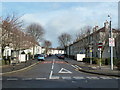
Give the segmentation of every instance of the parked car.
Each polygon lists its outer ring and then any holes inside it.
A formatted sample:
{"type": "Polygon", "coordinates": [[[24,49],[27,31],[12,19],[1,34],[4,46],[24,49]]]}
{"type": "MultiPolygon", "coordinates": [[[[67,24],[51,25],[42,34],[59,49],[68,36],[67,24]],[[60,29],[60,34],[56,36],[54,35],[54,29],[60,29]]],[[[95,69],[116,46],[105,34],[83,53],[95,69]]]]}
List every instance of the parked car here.
{"type": "Polygon", "coordinates": [[[38,61],[42,60],[43,62],[45,59],[45,58],[44,54],[39,54],[37,58],[38,58],[38,61]]]}
{"type": "Polygon", "coordinates": [[[36,54],[35,56],[34,54],[34,59],[38,59],[38,56],[41,54],[36,54]]]}
{"type": "Polygon", "coordinates": [[[56,56],[60,59],[64,59],[65,57],[65,55],[63,54],[59,54],[56,56]]]}
{"type": "Polygon", "coordinates": [[[48,55],[46,54],[43,55],[46,57],[48,57],[48,55]]]}

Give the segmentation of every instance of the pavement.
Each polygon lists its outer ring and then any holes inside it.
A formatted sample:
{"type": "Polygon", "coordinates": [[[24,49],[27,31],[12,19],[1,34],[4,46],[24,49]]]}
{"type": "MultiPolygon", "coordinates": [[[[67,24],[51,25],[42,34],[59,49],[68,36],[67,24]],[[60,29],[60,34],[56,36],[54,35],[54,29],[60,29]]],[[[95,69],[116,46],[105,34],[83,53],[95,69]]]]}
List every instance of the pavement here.
{"type": "Polygon", "coordinates": [[[1,71],[2,69],[2,74],[11,73],[17,71],[24,70],[28,68],[28,67],[32,67],[34,65],[38,63],[38,61],[33,59],[34,60],[28,60],[27,62],[23,62],[19,63],[12,65],[14,64],[9,65],[5,65],[0,67],[1,71]]]}
{"type": "Polygon", "coordinates": [[[118,68],[116,67],[115,65],[113,70],[110,69],[110,65],[101,65],[101,67],[98,66],[100,65],[93,64],[91,65],[87,63],[82,62],[68,58],[65,58],[65,62],[70,63],[68,64],[76,65],[78,68],[78,70],[83,72],[95,74],[102,75],[111,76],[120,77],[120,71],[116,69],[118,68]]]}

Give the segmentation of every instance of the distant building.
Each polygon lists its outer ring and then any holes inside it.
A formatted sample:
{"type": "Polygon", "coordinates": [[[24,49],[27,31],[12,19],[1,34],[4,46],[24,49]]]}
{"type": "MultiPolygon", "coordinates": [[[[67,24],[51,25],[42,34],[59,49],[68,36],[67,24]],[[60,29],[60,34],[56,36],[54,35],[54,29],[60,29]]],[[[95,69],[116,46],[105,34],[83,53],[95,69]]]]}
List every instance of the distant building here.
{"type": "Polygon", "coordinates": [[[64,50],[63,49],[53,48],[49,48],[49,52],[48,50],[49,54],[54,54],[52,55],[59,54],[64,54],[64,50]]]}
{"type": "MultiPolygon", "coordinates": [[[[51,54],[55,55],[56,54],[64,54],[64,50],[63,49],[55,48],[49,48],[47,54],[51,54]]],[[[42,47],[42,53],[45,53],[45,47],[42,47]]]]}

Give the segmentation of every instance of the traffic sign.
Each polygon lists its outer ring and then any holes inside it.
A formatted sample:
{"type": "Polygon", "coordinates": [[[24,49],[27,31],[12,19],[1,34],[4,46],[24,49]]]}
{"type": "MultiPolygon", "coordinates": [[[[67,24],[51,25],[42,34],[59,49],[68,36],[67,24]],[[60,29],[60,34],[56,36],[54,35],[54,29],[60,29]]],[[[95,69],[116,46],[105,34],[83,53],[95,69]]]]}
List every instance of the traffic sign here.
{"type": "Polygon", "coordinates": [[[109,38],[109,46],[115,46],[115,42],[114,38],[109,38]]]}
{"type": "Polygon", "coordinates": [[[102,48],[103,43],[101,42],[98,43],[98,48],[102,48]]]}
{"type": "Polygon", "coordinates": [[[92,50],[89,51],[92,52],[92,50]]]}

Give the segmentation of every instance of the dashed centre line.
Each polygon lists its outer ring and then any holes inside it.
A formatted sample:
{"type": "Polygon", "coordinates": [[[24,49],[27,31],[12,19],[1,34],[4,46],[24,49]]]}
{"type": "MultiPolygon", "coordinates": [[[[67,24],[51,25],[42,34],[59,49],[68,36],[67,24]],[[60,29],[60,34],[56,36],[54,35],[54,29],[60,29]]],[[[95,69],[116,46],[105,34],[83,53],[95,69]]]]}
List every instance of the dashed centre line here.
{"type": "Polygon", "coordinates": [[[107,77],[101,77],[99,78],[106,79],[111,79],[113,78],[107,77]]]}
{"type": "Polygon", "coordinates": [[[100,79],[97,77],[85,77],[88,79],[100,79]]]}
{"type": "Polygon", "coordinates": [[[75,79],[86,79],[83,77],[72,77],[75,79]]]}
{"type": "Polygon", "coordinates": [[[23,78],[23,80],[32,80],[32,78],[23,78]]]}
{"type": "Polygon", "coordinates": [[[16,78],[7,78],[7,80],[9,80],[13,81],[14,80],[19,80],[16,78]]]}
{"type": "Polygon", "coordinates": [[[35,80],[46,80],[48,78],[35,78],[35,80]]]}
{"type": "Polygon", "coordinates": [[[52,69],[49,76],[49,79],[52,79],[53,70],[54,66],[54,63],[55,59],[53,59],[52,69]]]}
{"type": "Polygon", "coordinates": [[[59,79],[59,76],[52,76],[51,79],[59,79]]]}
{"type": "Polygon", "coordinates": [[[73,79],[70,77],[62,77],[62,79],[73,79]]]}

